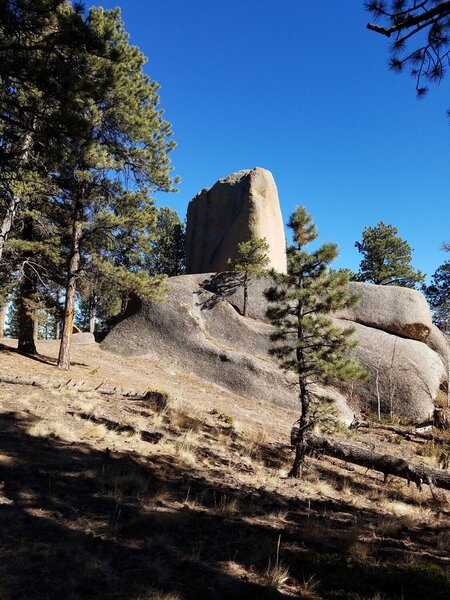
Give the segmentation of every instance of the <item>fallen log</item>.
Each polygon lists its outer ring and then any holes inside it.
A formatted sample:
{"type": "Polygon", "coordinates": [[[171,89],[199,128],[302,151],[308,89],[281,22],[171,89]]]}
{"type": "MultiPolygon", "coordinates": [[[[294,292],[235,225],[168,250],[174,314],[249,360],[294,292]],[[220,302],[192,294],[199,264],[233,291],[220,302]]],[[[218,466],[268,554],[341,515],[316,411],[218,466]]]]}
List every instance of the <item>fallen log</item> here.
{"type": "Polygon", "coordinates": [[[150,391],[144,392],[140,392],[133,390],[129,390],[105,387],[103,383],[96,387],[90,387],[86,386],[85,382],[75,382],[71,379],[65,382],[58,382],[46,379],[4,375],[0,375],[0,383],[27,385],[41,387],[48,387],[54,389],[60,389],[69,388],[77,390],[81,392],[96,392],[102,395],[117,395],[136,400],[149,400],[153,401],[157,404],[161,402],[158,396],[165,396],[157,392],[150,391]]]}
{"type": "Polygon", "coordinates": [[[391,455],[382,454],[345,442],[328,439],[322,436],[311,434],[307,439],[308,450],[306,451],[310,454],[319,452],[332,457],[384,473],[385,477],[391,475],[406,479],[408,483],[413,482],[418,486],[419,490],[424,482],[443,489],[450,490],[450,475],[443,471],[433,469],[420,465],[409,463],[405,460],[391,455]]]}
{"type": "Polygon", "coordinates": [[[441,436],[436,434],[432,431],[428,432],[420,432],[413,429],[402,428],[398,426],[394,426],[380,423],[365,421],[356,421],[349,427],[356,430],[363,429],[371,429],[382,430],[392,432],[402,436],[409,440],[416,441],[412,438],[417,438],[421,440],[429,440],[443,443],[450,444],[450,437],[441,436]]]}

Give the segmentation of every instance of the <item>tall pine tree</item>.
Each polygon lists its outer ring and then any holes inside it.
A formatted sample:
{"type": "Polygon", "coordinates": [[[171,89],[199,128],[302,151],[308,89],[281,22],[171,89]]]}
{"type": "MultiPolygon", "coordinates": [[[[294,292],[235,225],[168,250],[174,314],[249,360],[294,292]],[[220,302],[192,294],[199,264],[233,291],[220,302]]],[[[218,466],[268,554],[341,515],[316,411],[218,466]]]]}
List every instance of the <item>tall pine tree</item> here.
{"type": "Polygon", "coordinates": [[[365,372],[356,360],[349,357],[349,352],[357,344],[352,338],[353,328],[342,329],[334,325],[329,315],[333,311],[354,305],[358,300],[357,296],[348,293],[348,278],[345,272],[330,270],[329,266],[338,255],[337,246],[331,243],[323,243],[319,249],[310,253],[304,248],[318,237],[317,230],[310,216],[304,207],[299,207],[291,216],[288,224],[293,233],[294,244],[288,248],[288,274],[273,273],[275,284],[265,293],[270,304],[266,315],[276,328],[271,337],[273,344],[271,352],[279,361],[281,368],[294,373],[296,378],[300,408],[299,430],[294,461],[289,477],[300,478],[308,445],[308,437],[317,421],[318,412],[310,388],[315,384],[328,384],[338,380],[349,381],[365,377],[365,372]]]}
{"type": "MultiPolygon", "coordinates": [[[[121,217],[130,224],[129,211],[123,208],[123,199],[131,199],[136,220],[139,212],[146,215],[153,202],[150,194],[155,190],[172,191],[173,183],[168,155],[174,146],[169,123],[165,121],[159,108],[158,85],[144,74],[143,69],[146,59],[137,47],[131,46],[118,10],[91,9],[88,20],[92,33],[107,39],[109,55],[105,57],[85,53],[79,56],[84,65],[84,78],[86,85],[80,100],[85,121],[84,126],[71,141],[72,154],[68,157],[59,178],[63,201],[71,227],[71,239],[66,291],[65,317],[58,363],[59,368],[66,369],[70,368],[70,342],[74,316],[77,282],[80,272],[85,242],[93,216],[97,222],[97,228],[108,228],[112,238],[123,224],[121,217]],[[132,183],[138,193],[129,195],[122,193],[123,182],[132,183]]],[[[140,284],[148,294],[153,290],[158,293],[160,278],[151,282],[143,272],[127,271],[127,265],[116,265],[101,256],[97,264],[102,264],[106,273],[111,277],[115,276],[122,286],[127,285],[131,288],[140,284]]]]}

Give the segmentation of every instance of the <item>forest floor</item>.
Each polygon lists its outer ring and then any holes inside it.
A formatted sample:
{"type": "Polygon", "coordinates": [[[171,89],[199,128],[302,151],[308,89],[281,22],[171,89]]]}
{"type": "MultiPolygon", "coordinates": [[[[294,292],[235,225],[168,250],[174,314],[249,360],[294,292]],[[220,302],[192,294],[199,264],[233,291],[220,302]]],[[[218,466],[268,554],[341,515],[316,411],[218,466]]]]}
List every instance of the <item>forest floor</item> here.
{"type": "MultiPolygon", "coordinates": [[[[40,359],[18,355],[13,340],[3,340],[0,349],[0,374],[43,378],[68,384],[59,388],[0,383],[0,600],[78,600],[87,598],[141,600],[277,599],[281,598],[379,600],[449,599],[450,595],[450,493],[442,492],[439,504],[434,501],[427,485],[421,491],[394,477],[385,482],[380,473],[325,457],[310,458],[303,481],[286,478],[293,455],[287,445],[295,414],[266,403],[243,398],[167,364],[144,358],[123,358],[101,350],[97,344],[74,347],[71,373],[58,371],[54,365],[58,345],[54,342],[40,342],[40,359]],[[165,407],[154,402],[73,389],[73,383],[161,392],[168,398],[165,407]]],[[[369,429],[336,434],[355,443],[416,462],[436,466],[438,452],[431,442],[412,442],[392,432],[369,429]]]]}

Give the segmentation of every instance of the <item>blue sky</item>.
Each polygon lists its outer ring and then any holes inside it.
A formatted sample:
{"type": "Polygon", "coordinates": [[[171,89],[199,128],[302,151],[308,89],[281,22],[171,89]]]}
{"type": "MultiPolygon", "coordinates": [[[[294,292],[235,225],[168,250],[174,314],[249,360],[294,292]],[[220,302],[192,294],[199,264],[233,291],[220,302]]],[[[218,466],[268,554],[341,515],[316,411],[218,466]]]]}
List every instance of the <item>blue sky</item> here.
{"type": "Polygon", "coordinates": [[[188,202],[198,191],[235,170],[260,166],[272,171],[277,184],[285,222],[297,204],[304,204],[314,217],[322,240],[338,242],[341,254],[336,266],[357,269],[361,257],[354,246],[365,227],[381,221],[398,226],[399,234],[413,246],[413,264],[430,276],[447,257],[439,248],[444,240],[450,241],[450,128],[445,111],[450,108],[449,79],[430,89],[429,95],[421,102],[415,99],[414,82],[410,75],[395,75],[386,67],[388,40],[364,28],[371,16],[363,10],[363,0],[281,0],[104,0],[98,3],[107,8],[120,7],[130,39],[150,58],[145,71],[161,85],[161,105],[173,127],[177,147],[172,156],[173,165],[182,180],[177,194],[158,195],[158,204],[174,207],[184,219],[188,202]]]}

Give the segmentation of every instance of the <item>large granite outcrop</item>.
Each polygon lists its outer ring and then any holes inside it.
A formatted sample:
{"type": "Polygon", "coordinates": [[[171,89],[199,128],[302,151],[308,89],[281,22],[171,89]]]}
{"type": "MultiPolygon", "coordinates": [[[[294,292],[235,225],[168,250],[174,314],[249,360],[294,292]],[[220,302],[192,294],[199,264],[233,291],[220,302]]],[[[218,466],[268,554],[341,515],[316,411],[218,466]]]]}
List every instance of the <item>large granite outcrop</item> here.
{"type": "MultiPolygon", "coordinates": [[[[369,327],[354,322],[350,324],[355,328],[354,338],[359,342],[353,353],[371,376],[368,380],[343,386],[349,395],[353,394],[359,409],[376,411],[379,397],[382,413],[387,415],[391,412],[412,418],[425,419],[432,414],[436,397],[447,376],[441,357],[423,342],[394,335],[377,328],[369,327]]],[[[336,319],[336,323],[342,327],[348,326],[350,323],[336,319]]]]}
{"type": "Polygon", "coordinates": [[[351,320],[364,325],[408,338],[424,341],[428,338],[432,328],[432,322],[430,310],[425,297],[418,290],[395,286],[382,286],[364,283],[350,282],[349,287],[350,292],[359,295],[359,302],[352,307],[341,311],[338,316],[343,319],[351,320]]]}
{"type": "Polygon", "coordinates": [[[295,402],[295,396],[289,393],[285,376],[268,356],[270,324],[245,318],[238,314],[231,304],[218,295],[203,289],[204,275],[185,275],[168,279],[169,292],[164,302],[153,302],[138,306],[136,312],[115,326],[102,343],[102,347],[110,351],[129,356],[146,356],[165,361],[182,370],[194,373],[208,381],[224,386],[239,394],[275,402],[283,406],[292,407],[295,402]]]}
{"type": "MultiPolygon", "coordinates": [[[[112,330],[103,342],[103,348],[120,354],[154,357],[247,397],[272,402],[285,407],[298,408],[296,390],[289,375],[284,374],[269,354],[271,325],[265,320],[266,301],[263,292],[271,283],[269,279],[252,281],[249,291],[248,317],[241,317],[243,291],[231,273],[178,276],[168,280],[169,293],[166,301],[137,305],[135,311],[112,330]]],[[[361,307],[368,306],[366,316],[361,308],[353,313],[354,320],[350,321],[350,312],[344,320],[341,313],[336,321],[342,328],[353,324],[359,344],[354,352],[371,376],[368,381],[345,385],[338,389],[315,389],[318,396],[329,395],[335,398],[344,420],[350,421],[353,410],[376,410],[379,397],[383,412],[393,409],[400,414],[421,419],[432,413],[435,397],[449,375],[443,360],[446,353],[446,341],[430,326],[432,334],[424,341],[420,339],[429,322],[429,312],[419,293],[411,295],[409,289],[389,288],[398,295],[396,304],[394,293],[390,300],[397,310],[390,311],[384,288],[360,283],[357,287],[361,300],[361,307]],[[373,308],[378,291],[380,315],[376,315],[373,308]],[[416,340],[406,336],[405,332],[420,337],[416,340]],[[401,308],[406,296],[408,311],[401,308]],[[404,334],[398,336],[393,330],[404,334]],[[381,313],[386,306],[386,314],[381,313]]]]}
{"type": "Polygon", "coordinates": [[[270,171],[257,167],[251,170],[238,171],[216,182],[212,188],[202,190],[189,204],[187,214],[186,247],[186,269],[189,274],[227,271],[228,267],[228,260],[237,258],[237,244],[253,238],[265,238],[268,244],[269,267],[279,272],[286,272],[286,243],[283,223],[275,181],[270,171]]]}

